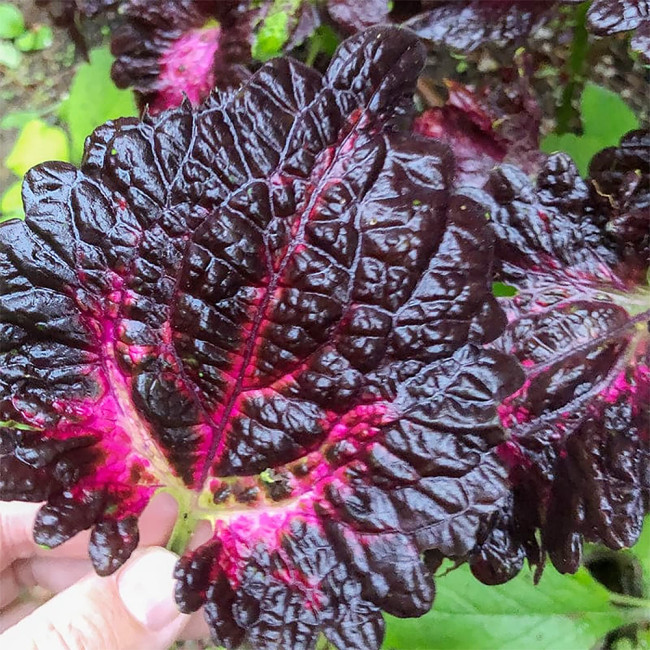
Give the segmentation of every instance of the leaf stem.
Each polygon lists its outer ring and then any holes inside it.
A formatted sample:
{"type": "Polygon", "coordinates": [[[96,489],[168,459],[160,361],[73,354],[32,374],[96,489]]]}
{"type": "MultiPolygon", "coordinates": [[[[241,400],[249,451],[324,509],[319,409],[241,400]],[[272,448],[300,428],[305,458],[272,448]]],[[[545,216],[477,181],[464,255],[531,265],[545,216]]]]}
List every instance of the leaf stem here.
{"type": "Polygon", "coordinates": [[[178,504],[178,515],[168,542],[166,546],[167,549],[179,555],[183,554],[188,544],[198,522],[198,518],[194,516],[191,502],[189,497],[182,498],[175,494],[178,504]]]}

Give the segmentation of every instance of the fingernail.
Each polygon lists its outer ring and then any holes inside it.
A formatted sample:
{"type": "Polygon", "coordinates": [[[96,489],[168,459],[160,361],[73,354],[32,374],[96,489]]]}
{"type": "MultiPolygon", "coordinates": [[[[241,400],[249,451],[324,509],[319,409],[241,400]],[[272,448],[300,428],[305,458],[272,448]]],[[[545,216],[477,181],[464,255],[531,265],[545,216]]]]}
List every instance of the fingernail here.
{"type": "Polygon", "coordinates": [[[159,631],[176,620],[181,615],[174,601],[174,580],[172,574],[177,558],[174,554],[163,549],[150,549],[131,564],[127,564],[118,577],[118,590],[125,607],[143,626],[152,631],[159,631]]]}

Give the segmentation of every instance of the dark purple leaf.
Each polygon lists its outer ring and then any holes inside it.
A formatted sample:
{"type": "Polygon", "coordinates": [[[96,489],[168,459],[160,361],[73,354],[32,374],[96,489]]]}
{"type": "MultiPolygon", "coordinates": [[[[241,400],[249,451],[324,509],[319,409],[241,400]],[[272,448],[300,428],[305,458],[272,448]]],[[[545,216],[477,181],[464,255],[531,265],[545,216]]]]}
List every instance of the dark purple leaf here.
{"type": "MultiPolygon", "coordinates": [[[[315,5],[311,0],[282,4],[269,0],[254,3],[241,0],[165,0],[153,3],[148,0],[125,0],[122,13],[123,24],[113,33],[111,48],[117,59],[113,67],[112,78],[119,87],[134,87],[141,107],[148,106],[151,115],[179,105],[186,95],[195,106],[202,102],[214,87],[226,90],[238,87],[248,75],[246,66],[252,63],[254,43],[266,24],[281,9],[286,15],[286,37],[277,54],[289,51],[302,44],[323,21],[329,21],[345,35],[351,34],[368,26],[386,21],[388,16],[388,0],[330,0],[315,5]]],[[[260,53],[263,61],[276,54],[265,50],[260,53]]]]}
{"type": "Polygon", "coordinates": [[[470,52],[487,43],[500,47],[523,42],[528,35],[552,16],[558,4],[576,2],[581,0],[561,0],[557,2],[546,0],[431,0],[425,4],[431,8],[406,21],[404,25],[428,41],[466,52],[470,52]]]}
{"type": "Polygon", "coordinates": [[[623,139],[620,147],[607,149],[593,158],[588,181],[582,181],[572,161],[564,154],[551,155],[534,188],[526,174],[510,166],[494,172],[486,188],[493,198],[492,223],[497,236],[497,257],[500,261],[500,279],[518,289],[516,297],[500,300],[508,315],[508,327],[494,348],[516,355],[526,372],[525,385],[503,402],[499,414],[512,439],[499,447],[500,455],[509,468],[514,498],[482,539],[473,561],[475,573],[488,583],[506,579],[518,570],[524,552],[533,563],[540,563],[545,551],[560,571],[575,571],[580,564],[582,540],[598,541],[614,549],[632,545],[640,533],[643,517],[650,507],[650,289],[647,282],[647,233],[636,227],[636,218],[646,210],[650,194],[650,178],[647,151],[648,133],[632,132],[623,139]],[[534,534],[541,529],[541,550],[534,534]]]}
{"type": "Polygon", "coordinates": [[[388,0],[326,0],[326,6],[327,12],[331,20],[346,34],[351,34],[355,32],[374,25],[388,22],[389,16],[389,4],[388,0]]]}
{"type": "Polygon", "coordinates": [[[264,65],[235,95],[213,96],[196,112],[187,103],[154,119],[125,119],[103,125],[88,139],[82,168],[49,162],[30,171],[23,190],[27,219],[0,224],[0,451],[0,494],[4,499],[47,500],[36,523],[35,538],[50,547],[91,526],[91,559],[102,574],[115,570],[137,544],[137,517],[156,491],[164,487],[193,506],[193,516],[213,521],[213,538],[179,561],[177,599],[184,612],[203,606],[216,643],[231,647],[312,649],[320,632],[342,649],[376,650],[382,639],[382,609],[401,616],[420,615],[431,606],[433,586],[420,554],[426,549],[458,558],[475,547],[477,532],[507,496],[506,474],[493,449],[504,440],[496,406],[521,384],[521,371],[509,355],[482,347],[501,334],[506,320],[491,293],[491,237],[483,206],[451,189],[452,158],[444,145],[412,134],[409,122],[415,83],[424,59],[423,45],[407,30],[377,27],[343,43],[324,76],[288,58],[264,65]]]}
{"type": "Polygon", "coordinates": [[[650,60],[650,0],[594,0],[587,14],[588,27],[594,33],[600,36],[605,36],[622,32],[634,31],[632,38],[632,48],[642,53],[646,58],[650,60]]]}
{"type": "Polygon", "coordinates": [[[111,49],[116,58],[112,71],[113,80],[120,87],[133,87],[141,106],[147,106],[152,114],[180,105],[186,95],[195,106],[202,102],[214,87],[227,88],[238,86],[248,74],[242,66],[250,61],[250,51],[255,11],[239,0],[163,0],[157,3],[146,0],[127,0],[123,6],[123,24],[113,33],[111,49]]]}
{"type": "Polygon", "coordinates": [[[525,78],[518,78],[512,82],[488,86],[475,90],[454,81],[446,81],[450,96],[444,106],[428,109],[414,121],[414,129],[416,133],[442,140],[451,146],[456,160],[456,177],[458,184],[482,187],[495,165],[502,162],[517,164],[531,174],[538,170],[543,158],[539,150],[539,132],[541,120],[541,111],[525,78]]]}

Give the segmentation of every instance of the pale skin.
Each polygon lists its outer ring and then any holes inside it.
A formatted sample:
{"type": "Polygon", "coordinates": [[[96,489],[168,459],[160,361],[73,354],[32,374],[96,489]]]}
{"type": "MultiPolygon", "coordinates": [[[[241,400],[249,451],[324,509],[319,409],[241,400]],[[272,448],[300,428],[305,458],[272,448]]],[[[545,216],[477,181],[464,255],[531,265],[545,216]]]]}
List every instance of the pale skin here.
{"type": "Polygon", "coordinates": [[[32,535],[33,521],[41,504],[9,503],[0,502],[0,648],[14,648],[23,650],[166,650],[179,638],[208,638],[209,632],[200,612],[191,616],[180,614],[174,604],[172,571],[177,557],[163,548],[172,529],[176,514],[174,502],[167,494],[153,499],[140,520],[140,548],[127,563],[112,576],[101,578],[94,573],[87,555],[89,532],[81,533],[55,550],[44,550],[34,543],[32,535]]]}

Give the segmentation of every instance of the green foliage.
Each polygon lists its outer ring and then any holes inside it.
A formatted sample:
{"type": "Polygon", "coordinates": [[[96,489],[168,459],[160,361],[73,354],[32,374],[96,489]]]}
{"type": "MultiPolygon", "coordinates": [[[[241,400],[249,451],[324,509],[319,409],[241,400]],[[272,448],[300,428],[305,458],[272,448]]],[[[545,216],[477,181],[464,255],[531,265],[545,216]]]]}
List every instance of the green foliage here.
{"type": "Polygon", "coordinates": [[[22,58],[21,52],[10,42],[0,40],[0,65],[13,70],[18,68],[21,62],[22,58]]]}
{"type": "MultiPolygon", "coordinates": [[[[67,161],[71,158],[68,137],[64,130],[57,126],[52,126],[37,117],[25,121],[18,137],[11,151],[5,161],[5,167],[11,171],[20,179],[32,167],[40,163],[50,160],[60,160],[67,161]]],[[[21,192],[22,181],[17,181],[9,187],[0,199],[0,221],[9,218],[23,216],[21,192]]],[[[11,118],[21,114],[9,114],[3,120],[4,125],[5,121],[15,125],[11,118]]]]}
{"type": "MultiPolygon", "coordinates": [[[[631,550],[635,554],[639,561],[642,569],[642,575],[643,593],[645,598],[650,600],[650,515],[646,519],[642,534],[637,543],[631,550]]],[[[650,624],[650,611],[648,611],[648,618],[650,624]]]]}
{"type": "Polygon", "coordinates": [[[0,39],[14,39],[21,35],[25,30],[25,25],[23,16],[20,10],[12,4],[6,3],[0,3],[0,39]]]}
{"type": "Polygon", "coordinates": [[[309,47],[306,62],[307,65],[313,65],[317,55],[321,53],[329,57],[333,55],[340,42],[339,38],[335,31],[328,25],[320,25],[313,33],[309,40],[309,47]]]}
{"type": "Polygon", "coordinates": [[[494,587],[483,585],[474,578],[466,565],[442,575],[436,581],[437,593],[433,609],[420,619],[402,619],[386,616],[387,628],[384,650],[530,650],[588,650],[594,647],[609,633],[625,625],[625,633],[613,646],[613,650],[627,650],[629,638],[638,635],[636,650],[650,650],[650,537],[650,516],[646,520],[642,535],[633,549],[620,553],[633,553],[642,567],[644,588],[643,599],[612,593],[599,583],[583,568],[574,575],[561,575],[549,565],[545,569],[541,580],[536,587],[529,572],[523,571],[508,583],[494,587]]]}
{"type": "Polygon", "coordinates": [[[0,199],[0,222],[10,218],[23,218],[23,210],[21,190],[22,190],[22,181],[17,181],[10,186],[2,196],[0,199]]]}
{"type": "Polygon", "coordinates": [[[16,142],[5,163],[7,168],[21,178],[31,167],[42,162],[50,160],[69,160],[70,154],[68,139],[64,131],[59,127],[51,126],[39,119],[33,119],[26,123],[22,129],[16,142]]]}
{"type": "Polygon", "coordinates": [[[15,45],[17,49],[23,52],[39,51],[47,48],[51,46],[53,42],[53,34],[51,28],[45,24],[34,28],[20,35],[15,41],[15,45]]]}
{"type": "Polygon", "coordinates": [[[626,620],[623,611],[613,606],[607,590],[599,584],[582,568],[573,576],[563,576],[548,565],[539,584],[535,586],[531,575],[524,571],[506,585],[493,587],[480,584],[465,565],[438,579],[436,601],[433,610],[419,620],[402,620],[387,616],[386,649],[423,650],[518,650],[587,650],[609,631],[623,624],[626,620]]]}
{"type": "Polygon", "coordinates": [[[13,70],[18,68],[22,59],[21,52],[11,40],[21,37],[25,32],[25,24],[23,16],[19,9],[11,4],[7,3],[0,3],[0,66],[13,70]]]}
{"type": "Polygon", "coordinates": [[[0,121],[0,129],[12,129],[16,128],[21,129],[30,121],[40,117],[39,113],[32,111],[16,111],[5,114],[0,121]]]}
{"type": "Polygon", "coordinates": [[[98,126],[109,120],[120,117],[137,116],[138,112],[132,93],[127,90],[121,90],[114,86],[110,78],[110,71],[113,59],[107,47],[92,50],[89,55],[90,61],[79,66],[72,83],[69,98],[60,109],[60,116],[68,125],[71,141],[72,161],[77,163],[81,160],[85,138],[98,126]]]}
{"type": "Polygon", "coordinates": [[[282,50],[290,35],[290,25],[297,20],[296,13],[300,6],[301,0],[275,0],[265,17],[258,26],[252,46],[252,56],[259,61],[265,61],[282,54],[282,50]]]}
{"type": "Polygon", "coordinates": [[[562,151],[571,155],[583,177],[587,174],[589,162],[595,153],[606,147],[617,145],[622,135],[639,127],[639,120],[618,94],[592,83],[587,83],[581,97],[580,107],[583,129],[583,135],[569,133],[548,135],[541,141],[541,149],[547,153],[562,151]]]}
{"type": "Polygon", "coordinates": [[[516,296],[518,292],[516,288],[501,282],[493,282],[492,286],[493,294],[497,297],[511,297],[516,296]]]}

